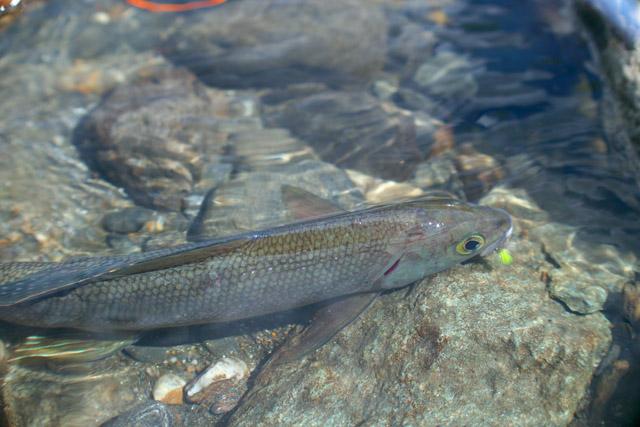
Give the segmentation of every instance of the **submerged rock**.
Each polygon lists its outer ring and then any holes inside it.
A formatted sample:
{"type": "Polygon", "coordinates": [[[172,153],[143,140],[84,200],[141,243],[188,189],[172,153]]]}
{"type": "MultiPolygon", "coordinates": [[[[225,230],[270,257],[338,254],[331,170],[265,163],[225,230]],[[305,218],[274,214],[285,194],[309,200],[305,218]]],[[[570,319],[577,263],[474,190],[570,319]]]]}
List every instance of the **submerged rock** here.
{"type": "Polygon", "coordinates": [[[386,23],[379,4],[366,0],[334,0],[315,2],[300,0],[267,0],[258,2],[229,2],[222,7],[200,14],[186,25],[180,25],[176,31],[162,46],[163,52],[175,62],[189,68],[209,85],[227,87],[278,86],[304,81],[322,81],[334,84],[366,82],[383,67],[386,47],[386,23]]]}
{"type": "Polygon", "coordinates": [[[545,264],[541,267],[540,272],[548,286],[549,295],[565,304],[570,311],[582,314],[594,313],[602,310],[609,293],[621,294],[627,283],[633,280],[636,257],[631,253],[622,253],[612,245],[596,242],[581,234],[580,228],[549,221],[548,215],[522,190],[511,192],[502,188],[497,188],[484,199],[497,206],[512,210],[531,241],[540,245],[540,250],[544,254],[545,264]]]}
{"type": "Polygon", "coordinates": [[[189,402],[209,405],[211,412],[215,414],[222,414],[231,411],[237,404],[247,388],[247,378],[250,372],[245,362],[237,358],[229,357],[221,360],[210,366],[185,387],[185,393],[189,402]]]}
{"type": "Polygon", "coordinates": [[[468,145],[462,147],[461,151],[455,158],[455,164],[458,172],[457,176],[462,182],[464,192],[469,200],[476,201],[489,192],[494,185],[504,179],[506,175],[502,167],[497,160],[490,156],[476,151],[472,146],[468,145]]]}
{"type": "Polygon", "coordinates": [[[157,379],[153,389],[153,396],[154,400],[167,404],[178,405],[184,403],[183,394],[183,388],[186,384],[185,380],[179,376],[174,374],[166,374],[157,379]]]}
{"type": "Polygon", "coordinates": [[[105,422],[101,427],[128,427],[132,426],[141,427],[171,427],[177,424],[175,418],[175,416],[167,406],[159,402],[148,402],[137,406],[126,412],[105,422]]]}
{"type": "Polygon", "coordinates": [[[456,98],[471,99],[478,89],[478,86],[475,80],[473,72],[476,67],[468,58],[449,51],[440,51],[423,63],[417,70],[414,76],[414,81],[429,94],[435,96],[445,98],[456,98]]]}
{"type": "Polygon", "coordinates": [[[123,210],[107,213],[103,218],[102,225],[105,230],[110,232],[124,234],[140,231],[145,225],[149,221],[153,218],[153,211],[146,209],[135,207],[122,209],[123,210]]]}
{"type": "Polygon", "coordinates": [[[260,171],[240,173],[232,180],[218,187],[210,198],[205,199],[199,215],[202,223],[197,234],[209,236],[217,236],[236,233],[240,231],[255,230],[284,224],[293,220],[283,204],[281,189],[285,184],[297,187],[334,202],[339,206],[348,209],[363,201],[360,192],[345,172],[327,163],[316,160],[305,160],[290,165],[277,172],[260,171]]]}
{"type": "Polygon", "coordinates": [[[328,91],[292,100],[271,111],[266,120],[268,124],[286,128],[312,146],[321,159],[341,167],[350,168],[386,179],[397,180],[405,180],[411,176],[422,156],[416,142],[416,128],[413,118],[390,110],[377,99],[366,93],[360,92],[341,92],[328,91]]]}
{"type": "Polygon", "coordinates": [[[516,260],[511,267],[502,266],[496,258],[488,258],[486,264],[471,264],[442,273],[423,281],[410,294],[395,292],[378,299],[367,311],[322,348],[303,359],[264,373],[230,420],[230,425],[251,425],[258,420],[263,425],[343,425],[366,424],[456,425],[475,424],[480,420],[500,420],[499,424],[538,424],[563,426],[570,422],[587,390],[596,366],[607,351],[611,337],[607,320],[599,313],[583,316],[571,314],[549,297],[545,283],[540,281],[538,269],[546,263],[538,245],[518,238],[528,222],[517,222],[514,240],[509,244],[516,260]]]}
{"type": "Polygon", "coordinates": [[[234,110],[231,97],[222,92],[207,89],[186,72],[164,71],[140,78],[129,85],[119,87],[108,95],[86,118],[76,130],[74,142],[89,164],[109,181],[124,188],[133,200],[144,206],[178,211],[184,207],[184,199],[203,175],[203,165],[217,162],[224,152],[227,141],[227,132],[221,128],[221,122],[233,115],[239,116],[243,113],[234,110]]]}
{"type": "Polygon", "coordinates": [[[144,398],[140,391],[151,387],[147,377],[136,370],[129,364],[121,364],[117,358],[110,358],[85,368],[83,373],[64,373],[51,371],[43,367],[14,364],[10,365],[2,389],[2,398],[9,424],[18,426],[49,425],[81,426],[98,425],[114,417],[141,402],[144,398]]]}
{"type": "MultiPolygon", "coordinates": [[[[635,0],[622,1],[580,0],[575,2],[579,15],[590,33],[594,42],[592,46],[596,48],[602,62],[603,71],[615,93],[615,99],[611,100],[614,113],[604,110],[605,117],[621,113],[625,123],[625,133],[635,145],[636,152],[640,152],[640,49],[640,41],[637,37],[640,33],[640,23],[638,19],[639,6],[635,0]]],[[[629,162],[637,168],[637,156],[629,162]]],[[[618,119],[610,117],[609,121],[618,119]]],[[[620,139],[620,134],[615,136],[620,139]]]]}

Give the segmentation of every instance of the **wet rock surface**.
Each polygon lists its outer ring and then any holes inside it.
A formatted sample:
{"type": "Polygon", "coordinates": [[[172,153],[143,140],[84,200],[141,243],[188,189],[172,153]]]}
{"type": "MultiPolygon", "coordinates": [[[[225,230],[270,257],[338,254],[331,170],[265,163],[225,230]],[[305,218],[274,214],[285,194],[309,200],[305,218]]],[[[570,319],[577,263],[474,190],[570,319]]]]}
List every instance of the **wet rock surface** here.
{"type": "Polygon", "coordinates": [[[625,131],[638,150],[640,150],[640,56],[638,48],[640,44],[637,39],[638,31],[638,23],[636,14],[633,9],[637,6],[634,1],[624,2],[605,2],[598,0],[581,0],[576,2],[576,9],[586,28],[591,34],[594,47],[598,52],[603,64],[604,71],[615,94],[615,98],[612,102],[622,115],[625,121],[625,131]]]}
{"type": "Polygon", "coordinates": [[[178,425],[174,414],[170,408],[159,402],[148,403],[148,402],[137,406],[128,411],[109,420],[101,425],[104,427],[126,427],[130,426],[149,427],[170,427],[178,425]]]}
{"type": "Polygon", "coordinates": [[[260,2],[231,2],[223,7],[202,14],[187,26],[180,26],[162,46],[162,50],[175,62],[190,68],[204,81],[212,86],[233,87],[276,86],[307,81],[321,81],[333,84],[364,84],[383,67],[386,47],[386,22],[378,2],[358,0],[334,0],[319,2],[308,2],[300,0],[269,0],[260,2]]]}
{"type": "Polygon", "coordinates": [[[224,154],[228,136],[218,123],[233,114],[231,100],[224,93],[208,90],[187,73],[166,71],[138,80],[130,86],[123,86],[108,95],[99,106],[91,112],[75,132],[75,144],[91,166],[114,184],[125,188],[132,199],[143,206],[172,210],[181,210],[184,206],[183,200],[202,177],[203,164],[212,164],[211,158],[220,157],[224,154]]]}
{"type": "Polygon", "coordinates": [[[356,169],[369,174],[377,174],[386,179],[403,180],[411,176],[422,156],[416,142],[416,128],[412,117],[407,117],[400,114],[386,111],[381,103],[370,95],[360,92],[337,92],[327,91],[321,93],[293,100],[278,108],[267,116],[267,123],[289,129],[297,136],[311,145],[322,159],[342,167],[356,169]]]}
{"type": "MultiPolygon", "coordinates": [[[[545,283],[540,280],[538,269],[547,264],[537,244],[516,238],[509,246],[518,260],[510,267],[501,266],[494,257],[486,264],[468,265],[423,281],[412,293],[396,292],[379,299],[370,309],[329,343],[303,360],[273,371],[254,387],[233,416],[230,425],[248,425],[258,418],[265,425],[290,425],[297,422],[307,425],[323,425],[328,422],[340,425],[363,423],[439,425],[444,424],[473,424],[480,419],[492,419],[488,414],[501,414],[500,423],[564,425],[571,420],[581,398],[587,391],[591,377],[600,359],[607,351],[611,339],[607,320],[600,314],[576,316],[549,297],[545,283]]],[[[525,232],[526,223],[518,223],[516,233],[525,232]]]]}

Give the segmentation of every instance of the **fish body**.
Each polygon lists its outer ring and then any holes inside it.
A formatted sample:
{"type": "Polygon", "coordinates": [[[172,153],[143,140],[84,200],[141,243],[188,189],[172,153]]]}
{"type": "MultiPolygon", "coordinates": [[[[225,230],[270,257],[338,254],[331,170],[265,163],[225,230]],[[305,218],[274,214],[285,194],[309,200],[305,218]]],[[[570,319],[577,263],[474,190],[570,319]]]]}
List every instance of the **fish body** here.
{"type": "Polygon", "coordinates": [[[350,295],[378,292],[408,285],[426,276],[446,269],[499,246],[511,232],[510,216],[499,209],[472,205],[450,199],[432,198],[325,216],[261,231],[183,245],[135,255],[90,258],[60,263],[13,263],[0,265],[0,319],[15,323],[44,327],[65,327],[95,331],[144,330],[172,326],[232,321],[286,310],[350,295]]]}

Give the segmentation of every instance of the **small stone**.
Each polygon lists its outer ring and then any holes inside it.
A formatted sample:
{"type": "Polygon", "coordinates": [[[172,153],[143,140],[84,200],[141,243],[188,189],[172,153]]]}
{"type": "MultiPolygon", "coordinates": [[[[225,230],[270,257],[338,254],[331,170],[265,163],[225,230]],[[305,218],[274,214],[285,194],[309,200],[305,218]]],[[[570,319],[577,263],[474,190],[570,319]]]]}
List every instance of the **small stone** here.
{"type": "Polygon", "coordinates": [[[377,204],[390,202],[422,196],[424,193],[421,189],[408,183],[400,183],[393,181],[379,179],[353,170],[346,170],[349,177],[365,195],[366,201],[373,204],[377,204]]]}
{"type": "Polygon", "coordinates": [[[109,247],[115,250],[119,253],[131,253],[139,251],[139,246],[129,238],[129,236],[121,234],[110,234],[106,236],[106,242],[109,247]]]}
{"type": "Polygon", "coordinates": [[[424,189],[435,188],[445,188],[454,187],[461,190],[462,184],[458,180],[455,167],[453,160],[448,157],[443,156],[441,157],[436,157],[421,163],[417,166],[414,179],[411,182],[416,186],[424,189]]]}
{"type": "Polygon", "coordinates": [[[189,401],[197,403],[203,401],[206,395],[206,390],[216,383],[229,380],[239,381],[249,376],[249,370],[245,362],[236,358],[231,357],[229,358],[224,358],[209,367],[202,373],[185,387],[186,396],[189,401]]]}
{"type": "Polygon", "coordinates": [[[183,403],[183,388],[187,382],[180,377],[174,374],[165,374],[158,379],[154,385],[153,394],[154,400],[167,404],[178,405],[183,403]]]}
{"type": "Polygon", "coordinates": [[[485,194],[488,193],[495,184],[504,178],[505,174],[500,164],[491,156],[481,153],[476,152],[471,146],[463,147],[463,153],[459,154],[455,159],[455,163],[463,183],[465,193],[470,200],[477,200],[485,194]]]}
{"type": "Polygon", "coordinates": [[[98,12],[93,15],[93,20],[97,23],[104,25],[110,23],[111,19],[109,15],[105,12],[98,12]]]}
{"type": "Polygon", "coordinates": [[[478,89],[478,85],[475,80],[473,70],[474,66],[467,58],[458,54],[447,51],[443,51],[437,53],[421,65],[416,72],[414,78],[415,82],[426,90],[429,94],[444,98],[457,97],[468,99],[474,95],[478,89]]]}
{"type": "Polygon", "coordinates": [[[102,225],[105,230],[110,232],[124,234],[140,231],[146,223],[152,219],[153,215],[153,211],[147,209],[136,207],[131,207],[119,211],[107,213],[103,218],[102,225]]]}

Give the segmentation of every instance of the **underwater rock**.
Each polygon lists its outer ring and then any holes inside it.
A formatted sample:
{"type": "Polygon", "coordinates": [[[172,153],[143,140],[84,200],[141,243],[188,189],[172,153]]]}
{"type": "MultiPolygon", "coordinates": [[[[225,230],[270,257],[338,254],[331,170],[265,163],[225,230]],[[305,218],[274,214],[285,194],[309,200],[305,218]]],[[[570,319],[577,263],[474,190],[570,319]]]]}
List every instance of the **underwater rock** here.
{"type": "Polygon", "coordinates": [[[132,207],[130,208],[126,208],[119,211],[112,212],[105,214],[102,220],[102,225],[105,230],[114,233],[125,234],[140,231],[145,225],[149,221],[153,218],[154,211],[137,207],[132,207]]]}
{"type": "Polygon", "coordinates": [[[102,427],[128,427],[132,426],[141,427],[172,427],[176,425],[175,420],[175,416],[171,411],[169,407],[159,402],[148,402],[137,406],[130,410],[102,424],[102,427]]]}
{"type": "Polygon", "coordinates": [[[179,210],[184,207],[184,198],[201,178],[204,164],[216,162],[224,152],[227,142],[227,132],[220,129],[220,122],[234,115],[241,115],[233,110],[232,99],[227,93],[207,89],[186,72],[178,71],[160,71],[114,90],[94,109],[76,129],[74,142],[91,167],[117,186],[123,187],[135,202],[141,205],[160,209],[179,210]]]}
{"type": "MultiPolygon", "coordinates": [[[[437,41],[435,34],[427,29],[423,23],[417,23],[413,22],[403,13],[390,13],[388,18],[389,22],[389,36],[386,68],[391,69],[398,73],[403,77],[409,77],[415,72],[416,68],[431,56],[437,41]]],[[[386,7],[393,7],[393,5],[386,7]]]]}
{"type": "MultiPolygon", "coordinates": [[[[539,280],[538,268],[546,262],[538,244],[519,238],[519,229],[508,246],[516,258],[510,267],[503,266],[496,257],[488,257],[486,265],[473,263],[427,278],[410,292],[394,292],[379,298],[368,310],[323,347],[302,359],[264,373],[231,417],[230,425],[253,425],[258,419],[261,425],[354,425],[359,423],[389,425],[474,425],[480,420],[500,420],[498,424],[567,425],[586,394],[597,364],[606,353],[611,339],[608,320],[600,313],[579,316],[571,314],[549,297],[545,284],[539,280]]],[[[516,228],[526,226],[526,222],[516,222],[516,228]]]]}
{"type": "Polygon", "coordinates": [[[258,2],[229,2],[222,7],[202,13],[190,20],[188,25],[180,25],[161,47],[162,51],[177,64],[190,68],[201,80],[213,86],[222,87],[280,86],[297,82],[320,81],[334,84],[366,82],[381,69],[384,62],[387,30],[386,23],[379,4],[365,0],[331,0],[319,2],[309,2],[302,0],[267,0],[258,2]]]}
{"type": "Polygon", "coordinates": [[[548,223],[531,229],[530,238],[534,241],[540,242],[546,255],[550,269],[548,271],[550,279],[549,288],[550,294],[564,303],[573,311],[585,314],[601,310],[610,292],[620,294],[628,282],[633,279],[635,259],[632,254],[623,255],[612,245],[592,242],[580,234],[580,228],[556,223],[548,223]]]}
{"type": "Polygon", "coordinates": [[[241,231],[255,230],[284,224],[292,220],[283,203],[281,189],[284,184],[301,188],[333,202],[346,209],[351,208],[363,200],[359,191],[344,171],[330,164],[317,160],[304,160],[297,163],[293,163],[277,172],[246,172],[238,174],[234,179],[218,187],[212,195],[206,199],[201,208],[201,223],[198,234],[208,236],[220,236],[241,231]]]}
{"type": "Polygon", "coordinates": [[[636,330],[636,332],[640,333],[640,289],[636,283],[632,284],[627,284],[624,289],[623,299],[624,314],[626,318],[636,330]]]}
{"type": "Polygon", "coordinates": [[[582,233],[579,227],[567,225],[550,221],[549,215],[538,206],[527,194],[524,190],[511,190],[499,187],[493,190],[484,200],[497,207],[509,210],[514,216],[516,222],[524,230],[529,241],[540,245],[540,249],[544,255],[545,263],[541,265],[539,274],[544,276],[550,296],[562,302],[573,312],[583,314],[595,313],[601,311],[609,293],[621,294],[626,284],[633,280],[636,257],[631,253],[623,253],[612,245],[591,240],[589,235],[582,233]]]}
{"type": "Polygon", "coordinates": [[[169,373],[158,378],[153,389],[153,396],[154,400],[167,404],[175,405],[179,405],[183,403],[183,387],[187,384],[184,379],[177,375],[169,373]]]}
{"type": "Polygon", "coordinates": [[[84,367],[84,371],[76,373],[66,373],[51,371],[45,367],[14,364],[10,364],[2,390],[5,409],[9,425],[21,426],[42,425],[81,426],[98,425],[128,410],[148,397],[145,392],[140,391],[152,389],[147,376],[133,369],[131,365],[119,363],[119,358],[109,358],[84,367]]]}
{"type": "Polygon", "coordinates": [[[393,181],[384,180],[367,175],[356,171],[346,170],[349,177],[357,187],[361,190],[365,197],[366,202],[373,204],[391,203],[410,198],[418,197],[424,194],[423,190],[409,183],[400,183],[393,181]]]}
{"type": "Polygon", "coordinates": [[[449,156],[436,156],[418,164],[414,177],[410,183],[424,190],[441,190],[448,191],[457,196],[463,198],[464,194],[463,185],[459,175],[457,173],[454,160],[449,156]]]}
{"type": "Polygon", "coordinates": [[[230,139],[233,145],[234,160],[237,164],[236,171],[278,170],[290,163],[294,163],[309,159],[318,159],[312,148],[295,139],[286,129],[270,128],[268,129],[259,129],[236,132],[230,135],[230,139]]]}
{"type": "Polygon", "coordinates": [[[246,383],[249,373],[249,369],[244,361],[232,357],[224,358],[209,367],[185,387],[185,393],[188,400],[193,403],[208,404],[213,414],[222,414],[230,411],[235,407],[246,390],[246,383]]]}
{"type": "Polygon", "coordinates": [[[471,99],[479,89],[474,77],[474,70],[475,66],[465,57],[449,51],[439,51],[422,64],[417,70],[414,76],[414,81],[417,84],[430,95],[446,99],[471,99]]]}
{"type": "Polygon", "coordinates": [[[498,161],[491,156],[475,151],[471,145],[461,147],[461,151],[455,158],[455,163],[458,173],[457,175],[462,182],[464,191],[469,200],[476,201],[490,190],[495,184],[499,182],[505,177],[505,173],[498,161]]]}
{"type": "Polygon", "coordinates": [[[551,283],[549,287],[549,293],[551,297],[563,302],[571,310],[577,313],[584,314],[594,313],[600,311],[603,307],[608,295],[607,291],[602,287],[589,280],[583,281],[575,278],[577,273],[559,269],[549,273],[549,279],[551,283]]]}
{"type": "MultiPolygon", "coordinates": [[[[640,33],[640,22],[638,18],[639,6],[635,0],[622,1],[580,0],[574,2],[578,15],[592,36],[593,44],[599,54],[603,70],[615,94],[612,107],[618,110],[614,115],[621,113],[624,119],[626,127],[625,132],[636,147],[636,153],[640,152],[640,41],[637,37],[640,33]]],[[[638,159],[635,155],[634,164],[637,169],[638,159]]]]}
{"type": "Polygon", "coordinates": [[[411,177],[416,166],[422,157],[416,142],[416,127],[412,118],[395,111],[389,111],[390,107],[368,94],[361,92],[342,92],[329,91],[292,100],[268,112],[265,119],[268,125],[288,128],[292,133],[311,145],[321,159],[341,167],[353,169],[386,179],[401,181],[411,177]]]}

